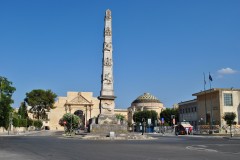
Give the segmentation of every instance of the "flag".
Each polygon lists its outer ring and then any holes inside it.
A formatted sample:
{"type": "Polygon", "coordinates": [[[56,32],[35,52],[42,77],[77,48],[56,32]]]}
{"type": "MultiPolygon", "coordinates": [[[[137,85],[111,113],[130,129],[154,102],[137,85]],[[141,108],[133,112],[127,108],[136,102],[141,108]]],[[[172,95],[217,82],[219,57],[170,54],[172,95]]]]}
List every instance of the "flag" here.
{"type": "Polygon", "coordinates": [[[209,72],[209,80],[212,81],[214,80],[212,78],[209,72]]]}

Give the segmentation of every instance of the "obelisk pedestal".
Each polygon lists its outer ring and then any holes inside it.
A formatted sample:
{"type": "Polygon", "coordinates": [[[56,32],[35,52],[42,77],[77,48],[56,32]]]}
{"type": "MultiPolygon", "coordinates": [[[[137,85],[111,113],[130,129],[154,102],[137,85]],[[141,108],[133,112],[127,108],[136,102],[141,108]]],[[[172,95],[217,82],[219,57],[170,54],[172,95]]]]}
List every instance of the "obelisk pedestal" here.
{"type": "Polygon", "coordinates": [[[113,55],[112,38],[112,20],[111,11],[108,9],[105,14],[105,20],[104,35],[103,54],[102,65],[101,86],[100,96],[98,98],[100,101],[99,107],[100,109],[100,113],[97,120],[97,124],[93,124],[91,128],[92,128],[92,132],[109,133],[110,131],[119,132],[126,132],[127,128],[126,124],[124,125],[119,125],[117,124],[117,120],[115,114],[114,115],[115,104],[114,100],[115,100],[114,90],[113,83],[114,85],[113,74],[113,58],[112,53],[113,55]]]}

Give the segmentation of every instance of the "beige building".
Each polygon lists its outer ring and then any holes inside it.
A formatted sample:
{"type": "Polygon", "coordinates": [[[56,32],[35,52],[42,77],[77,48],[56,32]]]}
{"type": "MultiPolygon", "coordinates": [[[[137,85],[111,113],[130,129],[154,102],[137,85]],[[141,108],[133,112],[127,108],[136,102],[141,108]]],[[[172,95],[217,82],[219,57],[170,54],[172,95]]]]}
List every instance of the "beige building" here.
{"type": "Polygon", "coordinates": [[[198,92],[199,93],[194,93],[193,96],[196,96],[196,99],[179,103],[179,115],[180,121],[188,121],[193,125],[195,126],[199,124],[211,124],[211,120],[213,125],[219,125],[222,127],[226,124],[223,118],[224,114],[226,113],[233,112],[237,115],[235,120],[239,125],[240,123],[240,89],[226,88],[212,88],[214,89],[198,92]]]}
{"type": "Polygon", "coordinates": [[[144,94],[140,96],[131,103],[131,105],[128,109],[128,121],[131,125],[132,124],[134,123],[133,116],[135,112],[140,111],[148,110],[152,110],[156,111],[158,115],[158,119],[160,118],[160,114],[161,112],[164,108],[163,103],[158,99],[154,96],[149,93],[144,93],[144,94]]]}
{"type": "Polygon", "coordinates": [[[199,120],[203,119],[208,124],[210,124],[212,117],[213,124],[220,125],[221,127],[226,124],[223,118],[224,114],[226,113],[233,112],[237,115],[235,120],[239,125],[240,123],[240,89],[226,88],[213,88],[213,89],[200,92],[194,94],[192,95],[197,97],[198,114],[198,118],[199,120]]]}
{"type": "MultiPolygon", "coordinates": [[[[65,97],[58,97],[58,100],[55,102],[54,107],[56,107],[48,112],[48,121],[44,121],[43,126],[46,127],[46,126],[50,128],[50,130],[61,130],[65,129],[63,127],[59,125],[59,121],[63,116],[66,113],[71,113],[77,115],[81,118],[82,121],[84,126],[87,127],[88,123],[91,118],[98,117],[100,113],[99,104],[100,102],[98,98],[94,97],[92,92],[67,92],[67,96],[65,97]]],[[[127,118],[127,109],[114,109],[114,113],[116,114],[120,114],[127,118]]]]}
{"type": "Polygon", "coordinates": [[[55,109],[53,109],[49,112],[48,117],[49,120],[48,125],[51,131],[52,130],[64,130],[62,129],[64,128],[59,125],[59,121],[63,116],[66,113],[70,113],[78,115],[82,121],[84,126],[88,126],[88,120],[99,115],[99,100],[95,97],[93,97],[93,93],[91,92],[67,92],[67,96],[65,97],[58,97],[58,99],[55,103],[54,105],[55,109]]]}

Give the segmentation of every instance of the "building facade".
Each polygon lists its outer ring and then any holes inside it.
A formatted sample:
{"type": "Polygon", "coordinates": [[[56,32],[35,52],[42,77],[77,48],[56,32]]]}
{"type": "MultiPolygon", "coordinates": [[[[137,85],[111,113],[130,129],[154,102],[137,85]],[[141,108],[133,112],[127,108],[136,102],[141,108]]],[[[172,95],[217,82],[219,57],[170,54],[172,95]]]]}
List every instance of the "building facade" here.
{"type": "Polygon", "coordinates": [[[156,111],[158,115],[158,119],[160,118],[160,114],[161,112],[164,108],[163,103],[158,99],[154,96],[149,93],[143,93],[145,94],[141,95],[131,103],[131,105],[128,109],[128,120],[129,124],[133,124],[134,123],[133,116],[135,112],[147,110],[152,110],[156,111]]]}
{"type": "Polygon", "coordinates": [[[194,99],[192,100],[191,100],[179,103],[178,105],[179,107],[179,120],[180,122],[184,122],[184,121],[188,122],[195,128],[196,128],[198,124],[198,120],[197,109],[198,109],[197,105],[197,101],[198,100],[194,99]]]}
{"type": "MultiPolygon", "coordinates": [[[[54,109],[52,109],[47,113],[48,115],[48,120],[44,121],[43,122],[43,127],[47,127],[51,130],[61,130],[65,129],[63,127],[59,125],[59,120],[62,118],[64,114],[69,113],[74,114],[80,117],[83,126],[81,127],[87,127],[90,119],[99,117],[100,111],[100,107],[99,109],[100,100],[96,97],[94,97],[92,92],[67,92],[67,96],[65,97],[58,97],[58,99],[54,104],[54,109]]],[[[127,109],[114,109],[114,114],[119,114],[123,115],[127,120],[127,109]]],[[[33,115],[30,112],[29,115],[33,115]]]]}
{"type": "Polygon", "coordinates": [[[62,129],[64,128],[59,125],[59,121],[63,116],[66,113],[71,113],[79,116],[84,126],[88,125],[89,118],[90,119],[99,115],[99,100],[95,97],[93,97],[93,93],[91,92],[67,92],[67,96],[65,97],[58,97],[58,99],[55,103],[54,106],[55,108],[51,110],[50,111],[48,115],[49,120],[47,125],[49,126],[50,130],[64,130],[62,129]]]}
{"type": "Polygon", "coordinates": [[[197,97],[198,115],[198,119],[200,120],[204,120],[205,123],[210,124],[218,125],[222,126],[226,124],[226,123],[223,118],[224,114],[227,113],[233,112],[237,115],[235,120],[239,125],[240,123],[240,89],[226,88],[214,88],[212,89],[192,94],[197,97]]]}
{"type": "Polygon", "coordinates": [[[199,93],[194,93],[193,96],[196,96],[196,99],[179,103],[179,115],[180,121],[188,121],[194,126],[196,126],[200,124],[217,125],[221,127],[225,126],[226,122],[224,121],[223,116],[227,113],[234,112],[236,115],[235,123],[240,124],[240,89],[226,88],[214,88],[209,90],[198,92],[199,93]]]}

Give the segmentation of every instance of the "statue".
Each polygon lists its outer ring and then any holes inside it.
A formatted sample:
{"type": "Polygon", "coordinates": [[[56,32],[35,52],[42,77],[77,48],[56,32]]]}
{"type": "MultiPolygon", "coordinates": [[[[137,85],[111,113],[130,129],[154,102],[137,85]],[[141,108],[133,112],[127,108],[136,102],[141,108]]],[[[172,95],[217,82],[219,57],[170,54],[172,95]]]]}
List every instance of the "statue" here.
{"type": "Polygon", "coordinates": [[[104,61],[104,65],[107,66],[111,66],[112,64],[112,59],[108,58],[107,57],[104,61]]]}
{"type": "Polygon", "coordinates": [[[107,43],[108,42],[104,42],[104,50],[109,51],[111,51],[112,47],[112,46],[111,42],[107,43]]]}
{"type": "Polygon", "coordinates": [[[110,74],[111,73],[108,73],[104,75],[103,81],[104,81],[108,84],[110,84],[112,82],[112,78],[110,74]]]}
{"type": "Polygon", "coordinates": [[[108,26],[105,30],[105,36],[111,36],[111,31],[109,27],[108,26]]]}

